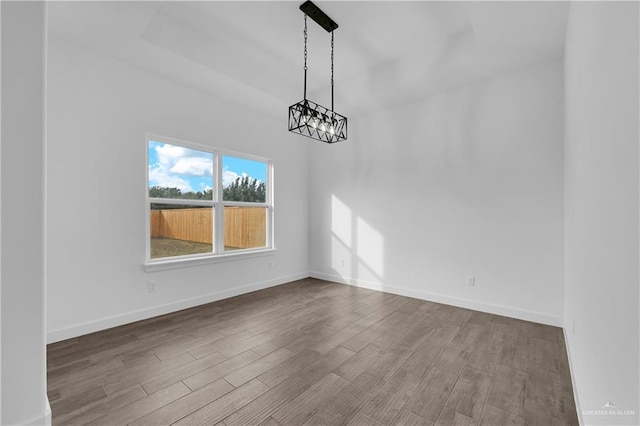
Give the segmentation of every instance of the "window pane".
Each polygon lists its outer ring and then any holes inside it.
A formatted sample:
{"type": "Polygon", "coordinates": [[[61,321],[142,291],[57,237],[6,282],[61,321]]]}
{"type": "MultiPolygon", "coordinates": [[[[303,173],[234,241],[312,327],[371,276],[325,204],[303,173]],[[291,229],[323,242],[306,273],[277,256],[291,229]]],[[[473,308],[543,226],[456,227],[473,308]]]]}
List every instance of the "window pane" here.
{"type": "Polygon", "coordinates": [[[213,248],[212,240],[213,234],[213,208],[196,206],[160,204],[151,204],[150,212],[150,235],[151,259],[205,253],[211,253],[213,248]]]}
{"type": "Polygon", "coordinates": [[[149,141],[148,151],[149,159],[148,177],[149,185],[149,197],[156,198],[201,199],[212,200],[213,176],[213,154],[183,147],[155,141],[149,141]]]}
{"type": "Polygon", "coordinates": [[[266,230],[267,208],[259,207],[232,207],[226,206],[224,210],[225,240],[225,251],[252,248],[266,247],[266,230]]]}
{"type": "Polygon", "coordinates": [[[266,202],[266,193],[267,163],[259,161],[251,160],[229,156],[223,156],[223,201],[266,202]]]}

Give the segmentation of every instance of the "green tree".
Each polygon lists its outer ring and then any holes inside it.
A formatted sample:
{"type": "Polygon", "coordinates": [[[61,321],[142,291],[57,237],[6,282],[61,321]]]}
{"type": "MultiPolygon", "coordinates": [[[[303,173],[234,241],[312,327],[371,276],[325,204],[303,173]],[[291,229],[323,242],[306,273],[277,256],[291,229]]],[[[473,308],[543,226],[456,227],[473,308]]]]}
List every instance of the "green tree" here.
{"type": "Polygon", "coordinates": [[[229,185],[223,188],[223,200],[228,201],[259,202],[266,202],[266,196],[265,183],[247,176],[242,177],[238,177],[229,185]]]}
{"type": "Polygon", "coordinates": [[[184,193],[178,188],[172,187],[168,187],[154,186],[149,189],[149,198],[154,198],[187,199],[208,200],[212,200],[212,189],[208,189],[203,191],[199,191],[197,192],[191,191],[184,193]]]}

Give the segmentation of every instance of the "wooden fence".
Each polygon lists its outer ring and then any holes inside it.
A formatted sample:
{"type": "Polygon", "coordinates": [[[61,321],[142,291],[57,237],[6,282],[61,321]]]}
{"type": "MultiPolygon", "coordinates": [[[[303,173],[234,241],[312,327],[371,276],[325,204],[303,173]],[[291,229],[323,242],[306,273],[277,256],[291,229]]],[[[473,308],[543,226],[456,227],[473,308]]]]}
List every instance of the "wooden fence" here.
{"type": "MultiPolygon", "coordinates": [[[[186,209],[171,209],[151,210],[150,223],[152,238],[167,238],[208,244],[212,244],[212,237],[213,217],[211,208],[188,208],[186,209]]],[[[239,249],[266,246],[266,208],[242,207],[226,207],[224,212],[225,216],[225,247],[239,249]]]]}
{"type": "Polygon", "coordinates": [[[225,247],[244,248],[262,247],[266,246],[266,208],[238,207],[225,207],[225,216],[224,220],[225,228],[225,247]]]}

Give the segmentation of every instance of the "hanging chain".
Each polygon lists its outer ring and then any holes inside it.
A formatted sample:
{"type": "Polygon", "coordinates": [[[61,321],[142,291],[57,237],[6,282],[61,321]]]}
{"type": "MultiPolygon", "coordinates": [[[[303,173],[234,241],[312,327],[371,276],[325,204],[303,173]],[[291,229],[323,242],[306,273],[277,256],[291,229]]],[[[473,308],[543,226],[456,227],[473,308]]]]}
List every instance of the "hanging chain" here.
{"type": "MultiPolygon", "coordinates": [[[[307,81],[307,40],[308,36],[307,31],[307,16],[305,13],[304,18],[304,98],[306,101],[307,81]]],[[[334,111],[334,33],[335,32],[331,31],[331,110],[334,111]]]]}
{"type": "Polygon", "coordinates": [[[331,35],[331,84],[333,87],[334,83],[334,33],[332,30],[331,35]]]}
{"type": "Polygon", "coordinates": [[[304,18],[304,100],[308,99],[306,95],[307,91],[307,38],[307,16],[305,13],[304,18]]]}
{"type": "Polygon", "coordinates": [[[331,110],[334,111],[334,98],[333,100],[334,94],[334,33],[332,30],[331,35],[331,110]]]}
{"type": "Polygon", "coordinates": [[[304,18],[304,69],[306,72],[307,68],[307,16],[305,13],[304,18]]]}

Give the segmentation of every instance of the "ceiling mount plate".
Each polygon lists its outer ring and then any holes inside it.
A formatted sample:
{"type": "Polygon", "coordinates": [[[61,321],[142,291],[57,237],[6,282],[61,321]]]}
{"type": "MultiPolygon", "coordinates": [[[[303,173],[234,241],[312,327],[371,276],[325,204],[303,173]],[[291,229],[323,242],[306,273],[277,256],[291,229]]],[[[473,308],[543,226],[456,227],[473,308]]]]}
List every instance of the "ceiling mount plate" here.
{"type": "Polygon", "coordinates": [[[300,5],[300,10],[304,12],[308,16],[314,20],[314,21],[328,32],[331,32],[338,28],[338,24],[334,21],[328,16],[319,8],[309,0],[300,5]]]}

